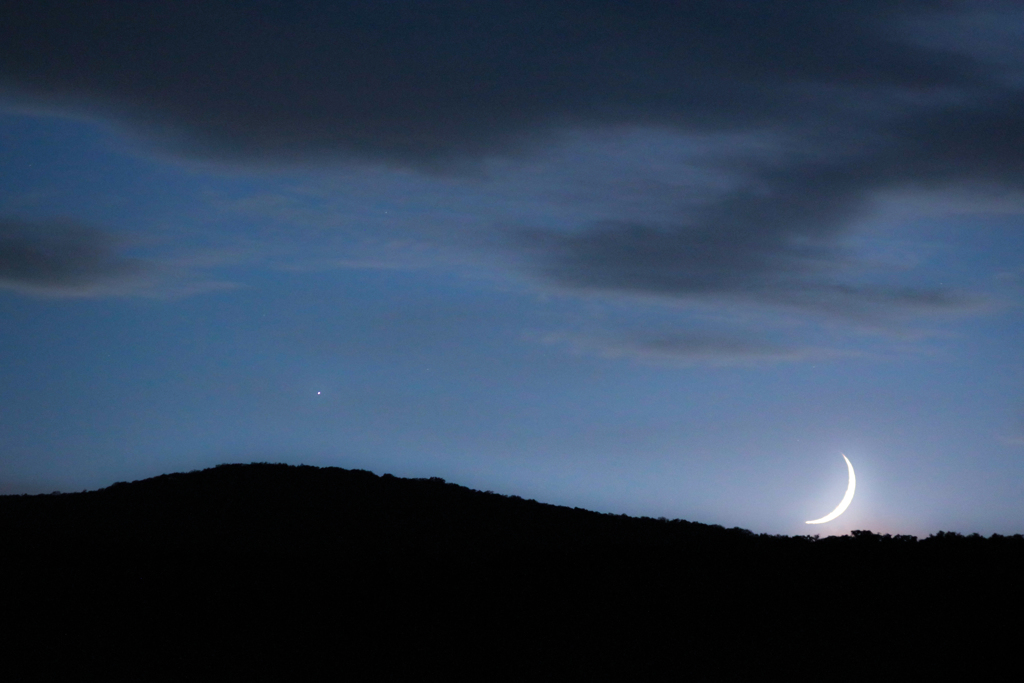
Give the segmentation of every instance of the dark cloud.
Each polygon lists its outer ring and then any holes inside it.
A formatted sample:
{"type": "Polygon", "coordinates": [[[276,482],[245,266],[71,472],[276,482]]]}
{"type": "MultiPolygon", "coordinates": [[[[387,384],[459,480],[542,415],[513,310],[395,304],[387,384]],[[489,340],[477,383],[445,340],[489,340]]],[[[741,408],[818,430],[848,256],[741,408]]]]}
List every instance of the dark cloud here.
{"type": "MultiPolygon", "coordinates": [[[[708,0],[694,2],[558,0],[422,2],[418,0],[336,2],[118,1],[39,0],[6,8],[0,30],[0,78],[9,89],[58,102],[78,102],[170,129],[192,152],[218,155],[287,158],[334,152],[420,165],[514,148],[539,131],[569,125],[659,125],[715,130],[787,125],[839,109],[867,90],[912,91],[974,86],[985,82],[985,74],[967,57],[893,39],[891,26],[907,16],[907,3],[876,0],[848,3],[816,1],[759,2],[708,0]]],[[[917,3],[915,14],[949,3],[917,3]]]]}
{"type": "MultiPolygon", "coordinates": [[[[0,27],[0,82],[10,94],[62,106],[87,107],[151,127],[179,149],[192,154],[237,159],[291,160],[329,155],[429,168],[526,149],[552,133],[569,128],[657,126],[682,132],[763,132],[784,141],[782,154],[729,158],[742,186],[667,225],[609,220],[572,234],[531,231],[523,236],[547,276],[565,285],[679,296],[726,296],[860,316],[882,308],[943,309],[963,303],[948,291],[846,281],[834,274],[851,263],[840,242],[877,191],[981,183],[1021,188],[1024,169],[1024,100],[1003,54],[998,65],[956,46],[975,2],[867,0],[858,2],[709,0],[681,3],[658,0],[388,1],[336,2],[184,3],[170,0],[85,2],[39,0],[6,9],[0,27]]],[[[1011,3],[986,3],[985,12],[1016,11],[1011,3]]]]}
{"type": "Polygon", "coordinates": [[[714,295],[788,305],[857,317],[872,316],[884,311],[961,309],[970,302],[962,295],[945,290],[844,281],[841,276],[857,269],[855,258],[841,246],[853,225],[868,213],[873,197],[884,191],[935,190],[957,186],[1024,190],[1024,92],[991,92],[971,102],[939,106],[882,121],[862,122],[858,139],[833,138],[829,144],[799,148],[797,153],[747,164],[740,187],[721,196],[667,226],[605,221],[574,233],[530,230],[522,231],[520,243],[536,252],[543,273],[552,279],[568,286],[653,293],[683,297],[714,295]]]}
{"type": "Polygon", "coordinates": [[[0,218],[0,287],[61,295],[84,295],[100,292],[109,292],[138,276],[143,270],[139,261],[118,254],[116,239],[109,235],[97,230],[70,223],[39,224],[0,218]]]}
{"type": "Polygon", "coordinates": [[[657,225],[604,222],[573,233],[527,230],[520,232],[519,247],[533,251],[543,274],[564,286],[638,292],[689,298],[713,296],[785,305],[854,317],[872,317],[887,309],[936,310],[962,308],[967,302],[961,295],[943,290],[845,281],[841,276],[857,270],[856,260],[842,247],[841,240],[852,223],[864,214],[873,192],[898,183],[910,185],[946,175],[951,167],[918,168],[918,174],[894,178],[900,164],[913,165],[914,160],[901,159],[885,165],[873,154],[840,163],[825,161],[762,169],[742,187],[698,209],[674,225],[657,225]]]}

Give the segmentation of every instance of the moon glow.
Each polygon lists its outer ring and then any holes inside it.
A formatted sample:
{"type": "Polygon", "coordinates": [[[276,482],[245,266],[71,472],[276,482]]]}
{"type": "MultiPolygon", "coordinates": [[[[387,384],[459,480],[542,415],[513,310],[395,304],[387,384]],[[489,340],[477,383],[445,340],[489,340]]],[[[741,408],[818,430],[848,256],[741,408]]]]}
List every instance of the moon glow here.
{"type": "Polygon", "coordinates": [[[852,501],[855,492],[856,484],[856,479],[853,467],[848,458],[842,453],[848,467],[849,481],[847,490],[843,498],[837,507],[829,514],[819,519],[805,522],[808,524],[819,524],[828,522],[838,517],[845,511],[852,501]]]}

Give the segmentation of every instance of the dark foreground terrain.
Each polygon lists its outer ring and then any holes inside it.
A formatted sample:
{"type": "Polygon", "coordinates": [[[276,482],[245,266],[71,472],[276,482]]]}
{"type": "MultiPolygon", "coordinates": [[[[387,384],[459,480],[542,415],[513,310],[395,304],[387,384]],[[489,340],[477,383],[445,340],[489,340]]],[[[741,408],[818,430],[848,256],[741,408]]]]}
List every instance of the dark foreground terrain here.
{"type": "Polygon", "coordinates": [[[408,480],[361,471],[255,464],[168,475],[87,493],[0,497],[0,537],[4,666],[44,678],[60,671],[81,680],[90,670],[133,680],[285,680],[431,678],[433,673],[462,670],[476,680],[503,678],[711,679],[796,677],[881,679],[939,669],[950,675],[1018,661],[1021,633],[1024,537],[937,535],[922,540],[860,532],[842,538],[775,537],[696,523],[598,514],[471,490],[436,479],[408,480]]]}

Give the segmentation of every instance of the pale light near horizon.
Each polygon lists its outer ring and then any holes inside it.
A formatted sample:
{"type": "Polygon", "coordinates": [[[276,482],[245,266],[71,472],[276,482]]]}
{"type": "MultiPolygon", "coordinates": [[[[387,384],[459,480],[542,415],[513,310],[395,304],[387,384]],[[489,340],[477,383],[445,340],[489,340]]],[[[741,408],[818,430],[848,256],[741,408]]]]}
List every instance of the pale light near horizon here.
{"type": "Polygon", "coordinates": [[[854,496],[856,485],[856,479],[854,469],[851,463],[845,454],[841,454],[846,462],[848,468],[849,480],[847,491],[838,506],[829,514],[819,519],[805,522],[808,524],[819,524],[831,521],[841,515],[851,503],[854,496]]]}

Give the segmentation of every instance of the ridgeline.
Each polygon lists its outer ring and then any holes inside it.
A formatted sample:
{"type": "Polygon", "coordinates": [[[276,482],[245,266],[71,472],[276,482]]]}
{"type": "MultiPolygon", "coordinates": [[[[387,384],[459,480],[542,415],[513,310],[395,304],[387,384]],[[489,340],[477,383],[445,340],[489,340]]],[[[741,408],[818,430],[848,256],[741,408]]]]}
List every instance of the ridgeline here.
{"type": "Polygon", "coordinates": [[[869,673],[882,664],[905,675],[963,648],[993,664],[1013,652],[1022,600],[1024,538],[939,533],[925,539],[860,532],[837,538],[771,536],[685,521],[616,516],[476,491],[437,479],[404,479],[355,470],[252,463],[163,476],[84,493],[0,497],[1,580],[7,589],[1,612],[14,638],[5,643],[16,660],[44,677],[66,667],[139,680],[221,680],[242,675],[261,680],[324,678],[348,673],[366,677],[464,667],[485,679],[500,675],[561,677],[622,671],[639,678],[654,677],[668,666],[740,676],[775,670],[818,672],[838,649],[857,654],[844,670],[869,673]]]}

